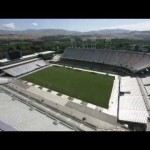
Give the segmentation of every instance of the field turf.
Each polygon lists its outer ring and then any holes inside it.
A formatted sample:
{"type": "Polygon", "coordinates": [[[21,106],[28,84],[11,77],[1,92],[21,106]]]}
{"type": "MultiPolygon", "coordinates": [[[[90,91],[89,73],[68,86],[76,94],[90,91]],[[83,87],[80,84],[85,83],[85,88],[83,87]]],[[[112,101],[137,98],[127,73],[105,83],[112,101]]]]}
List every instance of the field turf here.
{"type": "Polygon", "coordinates": [[[98,74],[75,70],[62,67],[53,66],[34,73],[26,76],[21,79],[26,80],[35,84],[42,85],[40,86],[45,87],[51,90],[54,90],[60,93],[65,94],[72,97],[80,99],[86,102],[90,103],[106,108],[108,108],[109,100],[112,89],[114,78],[114,77],[106,75],[100,75],[98,74]]]}

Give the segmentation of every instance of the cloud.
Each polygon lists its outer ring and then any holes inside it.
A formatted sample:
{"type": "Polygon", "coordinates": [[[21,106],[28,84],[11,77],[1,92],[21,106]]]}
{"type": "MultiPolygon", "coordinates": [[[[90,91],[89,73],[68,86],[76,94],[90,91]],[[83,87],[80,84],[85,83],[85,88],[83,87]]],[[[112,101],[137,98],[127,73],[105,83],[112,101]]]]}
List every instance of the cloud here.
{"type": "MultiPolygon", "coordinates": [[[[144,22],[132,24],[121,25],[117,26],[107,27],[108,30],[109,29],[121,29],[132,30],[143,31],[150,30],[150,21],[146,21],[148,22],[144,22]]],[[[102,28],[102,29],[106,29],[107,28],[102,28]]]]}
{"type": "Polygon", "coordinates": [[[35,22],[33,22],[32,24],[33,26],[37,26],[39,25],[35,22]]]}
{"type": "Polygon", "coordinates": [[[15,29],[16,27],[15,23],[7,23],[9,24],[4,24],[0,25],[0,28],[5,29],[15,29]]]}

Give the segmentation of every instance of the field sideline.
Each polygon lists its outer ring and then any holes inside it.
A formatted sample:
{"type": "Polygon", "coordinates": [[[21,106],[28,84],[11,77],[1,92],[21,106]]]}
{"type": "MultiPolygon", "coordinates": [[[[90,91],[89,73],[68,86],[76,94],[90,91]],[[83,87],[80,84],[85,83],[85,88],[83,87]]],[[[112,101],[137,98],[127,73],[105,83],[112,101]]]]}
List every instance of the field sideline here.
{"type": "Polygon", "coordinates": [[[111,94],[114,78],[114,77],[106,75],[102,75],[83,71],[79,71],[71,69],[64,68],[62,67],[53,66],[42,70],[26,76],[21,79],[26,80],[35,84],[37,84],[47,88],[51,90],[54,90],[60,93],[65,94],[72,97],[80,99],[86,102],[90,103],[106,108],[108,108],[109,100],[111,94]]]}

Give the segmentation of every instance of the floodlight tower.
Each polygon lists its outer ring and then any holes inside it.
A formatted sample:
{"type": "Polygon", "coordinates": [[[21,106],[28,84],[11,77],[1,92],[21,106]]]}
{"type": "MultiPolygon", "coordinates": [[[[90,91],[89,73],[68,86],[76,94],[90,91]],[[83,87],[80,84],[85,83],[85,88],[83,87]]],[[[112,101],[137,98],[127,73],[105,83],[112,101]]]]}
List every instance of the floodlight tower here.
{"type": "Polygon", "coordinates": [[[87,39],[86,43],[87,41],[87,48],[89,48],[89,44],[87,39]]]}
{"type": "Polygon", "coordinates": [[[71,47],[73,47],[73,39],[70,39],[71,47]]]}
{"type": "Polygon", "coordinates": [[[108,47],[111,51],[111,40],[112,39],[109,38],[105,39],[105,51],[106,49],[106,45],[108,45],[108,47]]]}
{"type": "Polygon", "coordinates": [[[88,48],[87,42],[87,38],[85,41],[85,48],[88,48]]]}
{"type": "Polygon", "coordinates": [[[75,47],[76,49],[76,41],[74,39],[75,47]]]}
{"type": "Polygon", "coordinates": [[[97,40],[95,38],[95,50],[97,47],[97,40]]]}
{"type": "Polygon", "coordinates": [[[75,39],[71,39],[71,46],[74,47],[74,44],[76,48],[76,44],[75,39]]]}
{"type": "Polygon", "coordinates": [[[84,39],[85,43],[85,48],[88,48],[88,44],[87,39],[84,39]]]}
{"type": "Polygon", "coordinates": [[[92,47],[92,39],[90,40],[91,42],[91,49],[92,47]]]}
{"type": "Polygon", "coordinates": [[[84,48],[84,42],[82,38],[82,48],[84,48]]]}
{"type": "Polygon", "coordinates": [[[92,48],[96,48],[96,41],[97,40],[93,39],[90,41],[94,44],[92,44],[92,48]]]}
{"type": "Polygon", "coordinates": [[[106,49],[106,38],[105,40],[105,51],[106,49]]]}
{"type": "Polygon", "coordinates": [[[85,48],[85,45],[86,39],[82,39],[82,47],[85,48]]]}
{"type": "Polygon", "coordinates": [[[95,50],[97,45],[97,40],[95,38],[95,50]]]}
{"type": "Polygon", "coordinates": [[[111,38],[110,40],[110,51],[111,49],[111,38]]]}

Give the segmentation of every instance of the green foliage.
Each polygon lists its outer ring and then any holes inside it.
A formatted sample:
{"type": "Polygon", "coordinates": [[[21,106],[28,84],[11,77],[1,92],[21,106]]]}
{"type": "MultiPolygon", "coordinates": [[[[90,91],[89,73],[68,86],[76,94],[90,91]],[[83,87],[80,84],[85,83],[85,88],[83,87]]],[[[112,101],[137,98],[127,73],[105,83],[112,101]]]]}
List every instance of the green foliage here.
{"type": "MultiPolygon", "coordinates": [[[[37,52],[50,50],[55,51],[58,53],[63,53],[66,48],[71,46],[71,37],[73,40],[74,38],[76,42],[73,42],[73,46],[75,46],[79,48],[82,48],[84,43],[84,47],[92,48],[91,47],[91,45],[94,47],[95,47],[93,43],[93,45],[91,43],[91,39],[87,39],[87,41],[82,42],[82,36],[46,36],[36,40],[0,40],[0,59],[3,58],[5,58],[7,49],[8,50],[13,50],[17,49],[22,50],[23,55],[28,55],[37,52]]],[[[111,49],[114,50],[131,50],[131,45],[137,44],[150,45],[150,41],[142,40],[138,40],[120,39],[112,39],[111,42],[111,49]]],[[[105,42],[105,39],[98,39],[94,42],[96,43],[96,48],[99,49],[110,49],[110,44],[109,42],[105,42]]],[[[149,50],[150,52],[150,47],[149,50]]]]}

